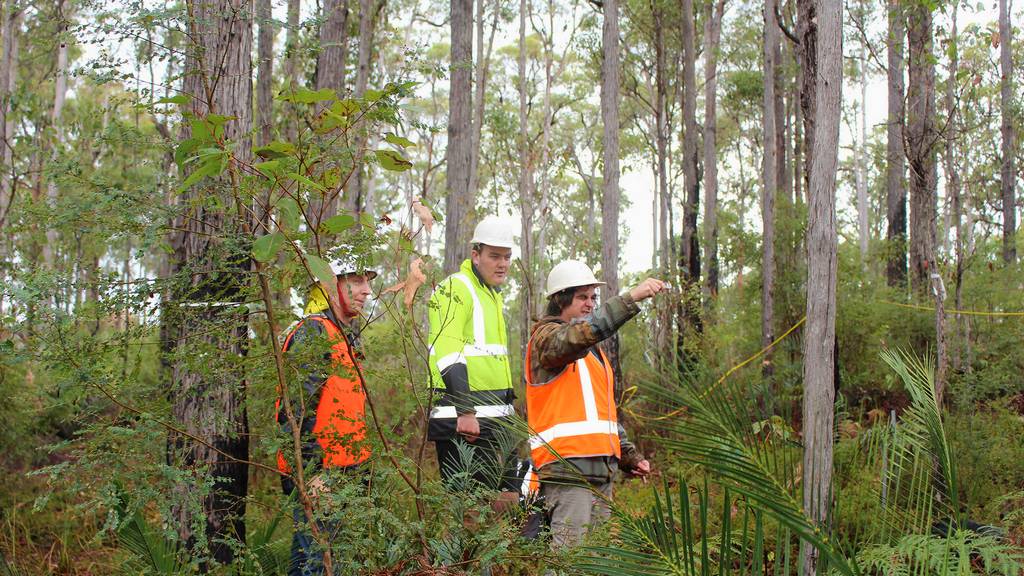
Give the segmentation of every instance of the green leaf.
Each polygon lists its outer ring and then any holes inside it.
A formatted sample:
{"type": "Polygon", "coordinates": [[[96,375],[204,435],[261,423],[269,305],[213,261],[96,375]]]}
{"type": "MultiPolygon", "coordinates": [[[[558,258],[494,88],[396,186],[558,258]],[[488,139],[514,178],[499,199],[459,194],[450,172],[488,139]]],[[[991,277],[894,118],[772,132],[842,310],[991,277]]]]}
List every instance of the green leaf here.
{"type": "Polygon", "coordinates": [[[318,280],[325,283],[329,286],[335,282],[335,276],[330,266],[327,262],[315,255],[311,254],[307,254],[306,259],[310,270],[318,280]]]}
{"type": "Polygon", "coordinates": [[[385,136],[385,141],[392,144],[399,146],[403,148],[414,147],[415,143],[401,136],[388,132],[385,136]]]}
{"type": "Polygon", "coordinates": [[[363,99],[369,102],[375,102],[381,99],[385,94],[383,91],[372,89],[367,89],[364,94],[363,99]]]}
{"type": "Polygon", "coordinates": [[[174,159],[179,168],[182,168],[188,159],[201,143],[193,137],[180,142],[174,153],[174,159]]]}
{"type": "Polygon", "coordinates": [[[284,93],[278,96],[279,100],[296,103],[310,104],[318,102],[337,99],[337,93],[332,89],[326,88],[315,91],[303,88],[298,88],[290,92],[284,93]]]}
{"type": "Polygon", "coordinates": [[[336,102],[329,107],[331,111],[342,116],[350,116],[360,111],[361,107],[357,101],[350,99],[345,99],[336,102]]]}
{"type": "Polygon", "coordinates": [[[184,105],[189,103],[192,101],[192,97],[187,94],[181,94],[173,96],[162,98],[156,101],[155,104],[177,104],[184,105]]]}
{"type": "Polygon", "coordinates": [[[254,164],[254,168],[255,168],[269,179],[275,179],[276,174],[281,170],[281,164],[279,160],[272,160],[270,161],[262,162],[254,164]]]}
{"type": "Polygon", "coordinates": [[[210,143],[214,141],[214,136],[210,129],[210,125],[202,119],[194,119],[190,121],[192,137],[194,139],[199,143],[210,143]]]}
{"type": "Polygon", "coordinates": [[[299,223],[299,208],[296,202],[293,198],[287,197],[281,200],[277,206],[280,215],[279,220],[279,226],[283,226],[287,231],[294,231],[298,229],[299,223]]]}
{"type": "Polygon", "coordinates": [[[405,171],[410,169],[414,165],[397,152],[392,150],[376,150],[375,153],[378,161],[384,169],[392,171],[405,171]]]}
{"type": "Polygon", "coordinates": [[[208,159],[193,171],[180,186],[179,191],[184,191],[202,179],[206,177],[219,175],[226,167],[227,154],[225,153],[218,155],[207,155],[208,159]]]}
{"type": "Polygon", "coordinates": [[[208,114],[205,118],[206,122],[215,127],[215,128],[222,127],[229,121],[238,118],[235,116],[230,116],[218,114],[208,114]]]}
{"type": "Polygon", "coordinates": [[[254,148],[252,152],[264,159],[274,159],[292,155],[295,151],[294,145],[286,142],[278,141],[274,141],[266,145],[254,148]]]}
{"type": "Polygon", "coordinates": [[[322,226],[327,232],[334,233],[339,233],[353,226],[356,222],[355,217],[349,214],[340,214],[327,219],[323,222],[322,226]]]}
{"type": "Polygon", "coordinates": [[[256,239],[252,246],[252,257],[259,262],[265,263],[273,260],[284,245],[285,241],[285,236],[279,231],[262,236],[256,239]]]}
{"type": "Polygon", "coordinates": [[[286,174],[288,177],[297,182],[305,185],[315,189],[321,192],[325,192],[326,190],[323,186],[300,174],[295,172],[290,172],[286,174]]]}

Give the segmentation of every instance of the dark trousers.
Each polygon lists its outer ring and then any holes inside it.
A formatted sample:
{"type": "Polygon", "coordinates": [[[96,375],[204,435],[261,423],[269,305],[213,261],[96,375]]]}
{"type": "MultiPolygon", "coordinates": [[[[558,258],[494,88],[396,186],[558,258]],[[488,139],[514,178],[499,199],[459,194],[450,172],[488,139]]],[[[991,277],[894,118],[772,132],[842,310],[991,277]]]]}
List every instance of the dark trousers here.
{"type": "Polygon", "coordinates": [[[496,439],[488,437],[481,437],[471,443],[461,438],[449,440],[440,440],[435,442],[441,479],[449,491],[468,491],[482,488],[491,490],[510,491],[518,491],[518,485],[515,469],[517,464],[514,451],[506,451],[496,439]]]}
{"type": "MultiPolygon", "coordinates": [[[[298,495],[294,493],[295,485],[288,477],[282,477],[282,487],[285,494],[295,498],[295,503],[293,509],[294,532],[290,552],[290,559],[286,576],[324,576],[323,555],[323,549],[314,539],[302,505],[298,500],[298,495]]],[[[364,486],[368,484],[369,478],[366,468],[360,465],[347,468],[333,468],[331,473],[361,474],[364,486]]],[[[328,520],[317,520],[317,527],[321,534],[329,535],[336,534],[340,527],[339,522],[328,520]]]]}

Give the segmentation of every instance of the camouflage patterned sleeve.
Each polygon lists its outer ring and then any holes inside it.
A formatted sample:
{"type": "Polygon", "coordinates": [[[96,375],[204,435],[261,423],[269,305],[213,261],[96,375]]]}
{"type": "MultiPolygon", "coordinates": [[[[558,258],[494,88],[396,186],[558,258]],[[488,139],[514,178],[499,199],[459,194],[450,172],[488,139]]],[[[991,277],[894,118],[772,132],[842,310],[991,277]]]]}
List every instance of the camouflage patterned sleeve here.
{"type": "Polygon", "coordinates": [[[630,441],[625,430],[619,422],[617,425],[620,444],[621,457],[619,463],[620,469],[627,473],[632,471],[645,458],[635,444],[630,441]]]}
{"type": "Polygon", "coordinates": [[[613,335],[623,324],[639,313],[639,307],[628,294],[628,292],[609,299],[588,316],[567,323],[559,322],[542,323],[535,331],[532,337],[532,350],[536,361],[545,369],[558,369],[585,356],[589,348],[613,335]]]}

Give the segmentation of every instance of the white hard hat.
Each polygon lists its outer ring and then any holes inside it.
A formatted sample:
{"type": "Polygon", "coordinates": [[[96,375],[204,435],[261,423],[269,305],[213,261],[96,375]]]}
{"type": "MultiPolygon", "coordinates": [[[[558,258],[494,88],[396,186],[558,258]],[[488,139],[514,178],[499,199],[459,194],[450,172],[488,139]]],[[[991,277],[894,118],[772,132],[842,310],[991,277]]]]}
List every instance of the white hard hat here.
{"type": "Polygon", "coordinates": [[[549,297],[556,293],[569,288],[596,285],[605,285],[606,283],[599,281],[588,266],[583,262],[575,260],[566,260],[553,267],[548,276],[546,296],[549,297]]]}
{"type": "Polygon", "coordinates": [[[471,243],[475,244],[477,243],[504,248],[514,248],[515,246],[513,225],[510,219],[493,216],[487,216],[480,221],[475,228],[471,243]]]}
{"type": "Polygon", "coordinates": [[[331,269],[336,276],[343,276],[353,274],[363,274],[367,276],[369,280],[374,279],[377,275],[376,271],[360,268],[356,259],[351,253],[341,255],[330,262],[331,269]]]}

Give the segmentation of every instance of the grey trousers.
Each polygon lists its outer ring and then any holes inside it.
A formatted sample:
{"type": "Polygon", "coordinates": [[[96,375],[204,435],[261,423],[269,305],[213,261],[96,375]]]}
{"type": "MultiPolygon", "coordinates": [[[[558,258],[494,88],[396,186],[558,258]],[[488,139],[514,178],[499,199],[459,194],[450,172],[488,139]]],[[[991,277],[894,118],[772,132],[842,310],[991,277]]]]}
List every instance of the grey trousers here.
{"type": "Polygon", "coordinates": [[[604,521],[611,515],[607,502],[612,498],[612,482],[597,485],[585,486],[540,482],[540,494],[544,500],[549,518],[552,537],[551,549],[555,550],[561,548],[579,545],[592,526],[604,521]],[[595,492],[602,494],[604,498],[599,497],[595,492]]]}

